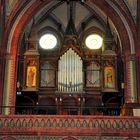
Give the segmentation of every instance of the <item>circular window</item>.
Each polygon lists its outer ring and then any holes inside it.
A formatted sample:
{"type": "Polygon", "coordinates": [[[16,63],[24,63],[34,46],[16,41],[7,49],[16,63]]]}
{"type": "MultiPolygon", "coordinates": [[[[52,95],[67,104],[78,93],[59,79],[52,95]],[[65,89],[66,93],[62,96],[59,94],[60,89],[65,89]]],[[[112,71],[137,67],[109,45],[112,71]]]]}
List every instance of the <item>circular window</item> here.
{"type": "Polygon", "coordinates": [[[39,40],[39,44],[41,48],[46,49],[54,49],[52,48],[56,47],[57,43],[57,38],[52,34],[48,34],[50,33],[46,34],[42,36],[41,37],[39,40]]]}
{"type": "Polygon", "coordinates": [[[86,46],[90,49],[97,49],[101,48],[101,47],[103,43],[103,39],[100,35],[96,34],[92,34],[88,36],[87,36],[85,40],[85,42],[86,46]]]}

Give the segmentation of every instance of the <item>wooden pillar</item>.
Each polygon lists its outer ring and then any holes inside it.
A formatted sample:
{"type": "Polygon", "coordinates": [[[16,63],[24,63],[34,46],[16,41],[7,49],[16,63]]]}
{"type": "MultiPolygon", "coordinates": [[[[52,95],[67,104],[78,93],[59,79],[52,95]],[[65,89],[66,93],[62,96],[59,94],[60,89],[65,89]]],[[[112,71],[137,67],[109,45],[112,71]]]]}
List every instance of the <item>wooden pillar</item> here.
{"type": "Polygon", "coordinates": [[[78,103],[78,113],[76,114],[81,115],[81,98],[79,97],[77,101],[78,103]]]}
{"type": "Polygon", "coordinates": [[[58,108],[59,112],[59,113],[57,114],[62,115],[62,97],[60,97],[58,103],[59,101],[59,110],[58,108]]]}

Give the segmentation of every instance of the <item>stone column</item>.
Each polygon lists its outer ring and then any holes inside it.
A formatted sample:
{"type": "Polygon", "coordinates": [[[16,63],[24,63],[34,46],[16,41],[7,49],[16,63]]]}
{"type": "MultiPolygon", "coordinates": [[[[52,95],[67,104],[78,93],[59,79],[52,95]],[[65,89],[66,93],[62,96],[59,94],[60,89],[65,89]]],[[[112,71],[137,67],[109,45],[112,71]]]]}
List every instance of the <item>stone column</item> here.
{"type": "Polygon", "coordinates": [[[126,62],[125,69],[125,73],[124,71],[125,75],[125,101],[126,115],[133,115],[133,109],[136,105],[138,102],[138,98],[137,83],[136,65],[136,56],[134,55],[129,55],[126,57],[125,64],[126,62]]]}
{"type": "Polygon", "coordinates": [[[136,68],[136,57],[134,55],[130,55],[132,56],[129,56],[128,69],[129,76],[128,74],[129,77],[128,78],[129,81],[128,81],[130,92],[130,100],[129,98],[128,102],[133,103],[137,103],[138,102],[137,89],[137,83],[136,68]]]}
{"type": "Polygon", "coordinates": [[[3,99],[3,103],[2,103],[5,108],[3,108],[2,113],[5,114],[14,114],[15,110],[15,106],[16,90],[16,66],[15,68],[16,64],[16,57],[11,55],[12,54],[7,54],[6,57],[5,73],[4,82],[4,86],[3,99]]]}

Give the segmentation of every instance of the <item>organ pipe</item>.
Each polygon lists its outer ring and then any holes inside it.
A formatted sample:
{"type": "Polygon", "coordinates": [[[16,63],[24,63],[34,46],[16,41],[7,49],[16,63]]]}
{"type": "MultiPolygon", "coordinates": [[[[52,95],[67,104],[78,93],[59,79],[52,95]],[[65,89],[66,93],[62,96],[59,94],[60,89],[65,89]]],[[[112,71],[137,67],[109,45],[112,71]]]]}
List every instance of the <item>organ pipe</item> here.
{"type": "Polygon", "coordinates": [[[83,87],[82,85],[83,81],[83,75],[82,68],[83,66],[81,58],[75,51],[70,48],[69,50],[60,57],[59,63],[58,80],[58,90],[62,92],[75,92],[82,91],[83,87]]]}

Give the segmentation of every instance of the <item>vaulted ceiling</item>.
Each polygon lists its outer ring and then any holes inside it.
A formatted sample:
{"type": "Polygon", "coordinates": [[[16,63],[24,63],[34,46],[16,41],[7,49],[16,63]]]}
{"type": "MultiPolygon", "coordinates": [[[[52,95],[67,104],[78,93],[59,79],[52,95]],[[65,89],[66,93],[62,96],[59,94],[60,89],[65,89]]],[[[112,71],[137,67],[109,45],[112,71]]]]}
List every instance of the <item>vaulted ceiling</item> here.
{"type": "MultiPolygon", "coordinates": [[[[42,9],[36,14],[36,21],[38,22],[42,22],[47,20],[51,20],[53,22],[61,24],[64,30],[66,28],[68,23],[70,12],[70,7],[71,3],[67,4],[66,2],[60,2],[56,1],[52,3],[51,8],[50,7],[49,9],[49,5],[46,6],[42,9]],[[48,13],[47,11],[50,9],[50,12],[48,13]]],[[[82,23],[86,23],[91,24],[93,21],[98,24],[100,20],[104,25],[104,21],[101,19],[100,15],[101,16],[105,19],[107,17],[103,17],[106,15],[101,14],[101,11],[97,10],[95,14],[95,10],[94,12],[93,7],[94,6],[92,3],[86,4],[88,3],[83,4],[79,2],[74,2],[76,1],[72,2],[72,6],[73,8],[72,13],[73,19],[75,23],[75,27],[78,29],[80,28],[81,24],[82,23]],[[92,8],[88,5],[93,5],[92,8]]],[[[47,24],[49,25],[49,21],[47,24]]],[[[96,9],[98,8],[96,7],[95,7],[96,9]]]]}
{"type": "MultiPolygon", "coordinates": [[[[24,29],[23,34],[26,33],[27,36],[29,36],[31,29],[33,23],[35,23],[36,29],[38,33],[44,32],[46,30],[50,29],[59,32],[62,36],[62,38],[65,34],[66,30],[70,17],[70,9],[72,9],[72,17],[75,27],[76,31],[79,35],[87,31],[89,32],[94,29],[99,30],[104,33],[105,33],[106,29],[107,21],[107,17],[111,28],[111,31],[114,36],[116,41],[119,36],[119,34],[113,21],[108,17],[111,17],[102,11],[105,11],[101,9],[94,4],[93,0],[53,0],[46,4],[45,5],[45,0],[40,0],[44,5],[40,10],[36,11],[36,13],[33,17],[29,19],[27,24],[26,24],[24,29]]],[[[136,24],[137,4],[137,0],[123,0],[119,1],[107,0],[103,0],[107,3],[113,8],[115,9],[114,6],[119,7],[123,10],[125,9],[122,8],[126,8],[125,11],[123,12],[127,11],[134,23],[136,24]]],[[[19,2],[20,0],[7,0],[7,8],[6,6],[7,12],[7,17],[9,16],[17,2],[19,2]]],[[[17,8],[18,9],[23,9],[23,7],[29,4],[29,1],[23,0],[21,0],[20,4],[17,8]]],[[[102,5],[102,0],[100,2],[102,5]]],[[[36,0],[31,0],[34,1],[36,0]]]]}
{"type": "MultiPolygon", "coordinates": [[[[89,0],[67,0],[52,0],[52,2],[51,2],[43,8],[37,13],[35,17],[37,22],[39,23],[40,22],[46,21],[47,23],[48,19],[50,22],[46,24],[48,24],[54,22],[57,24],[58,23],[62,24],[63,30],[66,28],[69,17],[69,9],[70,1],[73,1],[73,16],[75,23],[76,28],[79,29],[82,23],[88,22],[88,25],[86,26],[91,26],[92,22],[98,26],[102,27],[101,22],[103,25],[106,21],[106,15],[97,7],[89,0]],[[99,25],[99,21],[100,19],[100,23],[99,25]]],[[[137,8],[137,0],[123,0],[126,5],[128,8],[134,20],[136,20],[137,8]]],[[[19,0],[7,0],[6,2],[6,6],[7,16],[9,16],[15,5],[19,0]]],[[[25,2],[22,0],[21,3],[21,4],[25,2]]],[[[45,0],[39,0],[43,2],[45,0]]],[[[110,0],[108,1],[112,2],[110,0]]],[[[118,3],[120,3],[119,0],[118,3]]]]}
{"type": "MultiPolygon", "coordinates": [[[[66,2],[64,1],[52,1],[52,2],[45,6],[39,11],[37,13],[34,18],[35,23],[37,26],[38,31],[39,31],[46,28],[46,27],[50,27],[55,29],[58,30],[61,26],[61,30],[64,34],[70,17],[70,6],[72,9],[72,15],[73,21],[75,25],[76,30],[79,34],[82,30],[86,30],[90,28],[91,27],[95,27],[101,29],[104,33],[107,20],[107,16],[98,8],[92,3],[87,1],[88,2],[83,3],[79,1],[66,2]]],[[[31,19],[29,24],[28,24],[27,28],[30,29],[31,24],[32,26],[33,19],[31,19]]]]}

